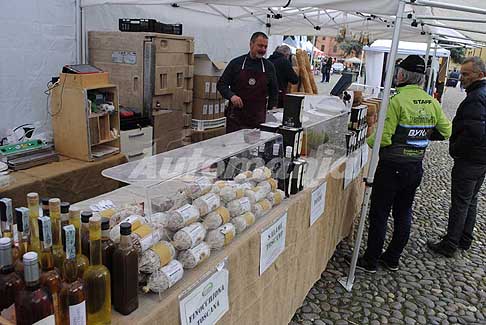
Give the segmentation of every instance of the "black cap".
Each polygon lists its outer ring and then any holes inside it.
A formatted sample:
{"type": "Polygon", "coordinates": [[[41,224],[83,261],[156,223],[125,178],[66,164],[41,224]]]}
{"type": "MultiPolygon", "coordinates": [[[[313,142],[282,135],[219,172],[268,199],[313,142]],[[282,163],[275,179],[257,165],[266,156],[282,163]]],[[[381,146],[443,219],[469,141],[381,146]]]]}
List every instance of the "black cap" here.
{"type": "Polygon", "coordinates": [[[426,67],[425,66],[425,62],[420,56],[416,55],[408,55],[399,65],[399,67],[411,72],[417,72],[415,73],[425,74],[426,67]]]}
{"type": "Polygon", "coordinates": [[[84,223],[88,223],[90,218],[93,216],[92,212],[90,211],[82,211],[81,214],[81,222],[84,223]]]}
{"type": "Polygon", "coordinates": [[[101,220],[101,230],[109,230],[110,228],[110,219],[105,217],[102,217],[101,220]]]}
{"type": "Polygon", "coordinates": [[[45,197],[41,198],[41,204],[44,205],[48,205],[49,203],[50,198],[48,197],[45,197]]]}
{"type": "Polygon", "coordinates": [[[16,211],[17,231],[22,232],[24,231],[23,220],[23,215],[21,211],[17,210],[16,211]]]}
{"type": "Polygon", "coordinates": [[[69,213],[69,211],[70,203],[68,202],[61,202],[61,206],[60,204],[61,209],[61,213],[66,214],[64,213],[69,213]]]}
{"type": "Polygon", "coordinates": [[[120,224],[120,234],[123,235],[130,235],[132,231],[131,230],[132,225],[131,224],[127,222],[124,222],[120,224]]]}

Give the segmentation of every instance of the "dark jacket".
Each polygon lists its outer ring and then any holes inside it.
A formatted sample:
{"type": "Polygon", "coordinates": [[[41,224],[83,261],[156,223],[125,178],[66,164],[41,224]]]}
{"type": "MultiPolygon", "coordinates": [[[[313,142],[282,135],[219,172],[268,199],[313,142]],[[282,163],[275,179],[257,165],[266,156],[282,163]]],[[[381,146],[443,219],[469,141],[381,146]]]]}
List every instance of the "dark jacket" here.
{"type": "Polygon", "coordinates": [[[293,68],[291,63],[282,53],[275,52],[269,57],[269,61],[273,63],[275,67],[278,82],[278,86],[279,90],[286,92],[287,88],[289,82],[296,85],[299,81],[299,79],[293,68]]]}
{"type": "Polygon", "coordinates": [[[230,100],[235,93],[232,90],[236,85],[243,63],[246,57],[245,69],[262,71],[262,60],[263,62],[267,79],[268,99],[268,108],[277,107],[278,93],[278,87],[276,74],[274,65],[268,60],[264,58],[262,59],[251,59],[249,54],[245,54],[232,60],[226,67],[217,84],[217,89],[225,99],[230,100]]]}
{"type": "Polygon", "coordinates": [[[449,149],[450,155],[456,159],[458,158],[481,164],[486,164],[486,80],[479,80],[466,89],[467,95],[466,99],[460,104],[453,122],[453,126],[449,149]]]}

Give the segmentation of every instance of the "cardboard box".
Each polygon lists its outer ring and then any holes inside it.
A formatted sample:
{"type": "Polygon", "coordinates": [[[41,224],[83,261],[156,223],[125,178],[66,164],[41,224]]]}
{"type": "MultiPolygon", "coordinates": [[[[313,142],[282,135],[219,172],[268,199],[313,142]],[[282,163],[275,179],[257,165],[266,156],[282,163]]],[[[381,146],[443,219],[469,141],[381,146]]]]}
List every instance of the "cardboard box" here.
{"type": "Polygon", "coordinates": [[[208,99],[215,99],[222,98],[217,89],[217,83],[220,77],[195,75],[194,80],[193,89],[195,98],[208,99]]]}
{"type": "Polygon", "coordinates": [[[153,112],[154,124],[154,134],[155,154],[171,150],[182,146],[182,142],[183,136],[182,132],[184,125],[184,120],[181,111],[160,110],[153,112]]]}
{"type": "Polygon", "coordinates": [[[191,127],[192,125],[192,114],[183,114],[184,126],[184,127],[188,128],[186,127],[191,127]]]}
{"type": "Polygon", "coordinates": [[[208,99],[194,98],[192,109],[192,119],[203,120],[210,120],[222,117],[224,117],[224,109],[222,114],[221,111],[221,101],[219,100],[208,99]],[[218,113],[216,115],[216,109],[218,113]],[[223,114],[223,116],[220,115],[223,114]]]}
{"type": "Polygon", "coordinates": [[[194,57],[194,74],[202,76],[217,76],[217,77],[221,76],[227,64],[228,63],[222,62],[216,62],[211,60],[207,54],[195,54],[194,57]]]}
{"type": "Polygon", "coordinates": [[[155,74],[154,95],[164,95],[173,93],[179,89],[185,89],[187,83],[185,79],[189,79],[193,78],[193,66],[155,66],[155,74]]]}
{"type": "Polygon", "coordinates": [[[219,136],[226,134],[226,127],[221,127],[219,128],[211,129],[203,131],[193,131],[192,134],[192,143],[194,143],[202,141],[219,136]]]}

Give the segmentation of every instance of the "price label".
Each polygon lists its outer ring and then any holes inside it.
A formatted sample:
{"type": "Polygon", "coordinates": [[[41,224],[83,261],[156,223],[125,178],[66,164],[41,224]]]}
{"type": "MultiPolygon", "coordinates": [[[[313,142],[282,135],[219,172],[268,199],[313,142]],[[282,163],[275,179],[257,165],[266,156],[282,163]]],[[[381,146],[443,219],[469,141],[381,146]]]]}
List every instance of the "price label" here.
{"type": "Polygon", "coordinates": [[[311,207],[310,222],[310,226],[311,226],[323,215],[325,208],[325,202],[327,187],[327,182],[322,184],[313,191],[311,195],[311,207]]]}
{"type": "Polygon", "coordinates": [[[260,261],[260,276],[272,265],[285,249],[286,233],[287,211],[282,217],[281,217],[272,225],[261,233],[260,261]]]}

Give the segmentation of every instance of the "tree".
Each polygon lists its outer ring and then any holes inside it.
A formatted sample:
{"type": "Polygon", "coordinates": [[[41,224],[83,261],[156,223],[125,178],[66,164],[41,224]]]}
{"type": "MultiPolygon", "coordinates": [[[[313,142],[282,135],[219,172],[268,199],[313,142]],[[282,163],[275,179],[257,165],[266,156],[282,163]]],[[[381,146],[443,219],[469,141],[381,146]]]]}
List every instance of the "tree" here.
{"type": "Polygon", "coordinates": [[[342,42],[341,42],[339,46],[346,56],[349,56],[353,54],[353,51],[355,56],[360,56],[363,49],[363,44],[356,40],[346,40],[342,42]]]}
{"type": "Polygon", "coordinates": [[[462,64],[465,59],[465,49],[461,47],[462,48],[451,48],[450,51],[450,56],[453,62],[458,64],[462,64]]]}

